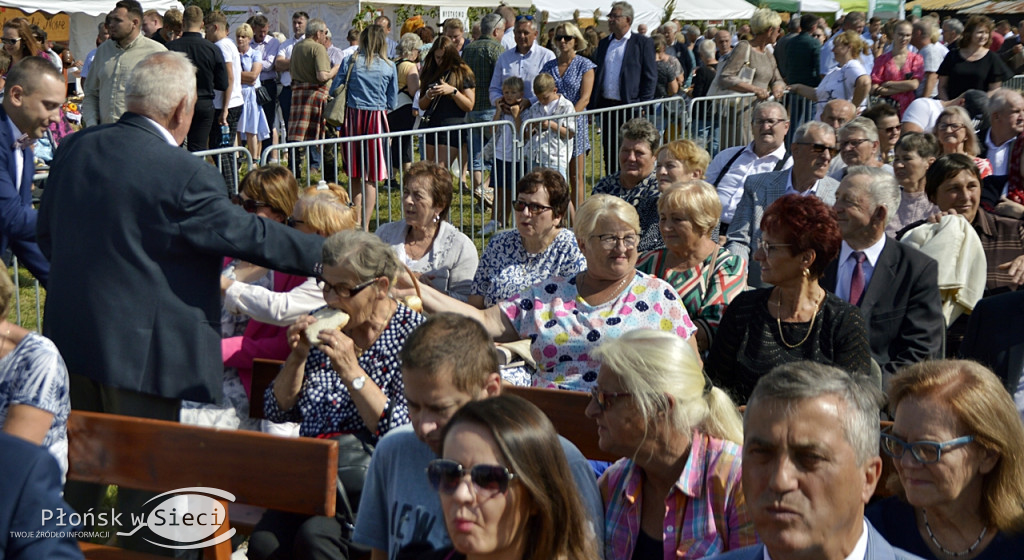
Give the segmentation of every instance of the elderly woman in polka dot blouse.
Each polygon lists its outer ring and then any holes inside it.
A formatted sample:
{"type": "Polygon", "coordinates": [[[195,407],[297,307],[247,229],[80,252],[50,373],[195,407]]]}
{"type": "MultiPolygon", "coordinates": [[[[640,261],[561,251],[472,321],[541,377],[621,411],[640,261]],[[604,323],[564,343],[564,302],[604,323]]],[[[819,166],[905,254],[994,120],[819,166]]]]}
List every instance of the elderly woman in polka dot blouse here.
{"type": "Polygon", "coordinates": [[[349,314],[349,323],[341,330],[322,330],[314,341],[308,340],[304,331],[316,321],[311,315],[302,317],[288,329],[287,336],[291,351],[280,372],[265,394],[265,416],[273,422],[300,422],[300,435],[310,437],[338,435],[344,433],[361,433],[373,439],[409,421],[400,368],[399,353],[407,337],[425,318],[396,301],[390,292],[401,266],[391,248],[371,233],[350,230],[337,233],[328,238],[323,245],[323,272],[317,280],[328,306],[349,314]]]}
{"type": "Polygon", "coordinates": [[[635,329],[652,329],[673,333],[685,339],[697,350],[693,334],[696,329],[674,289],[664,281],[635,270],[640,232],[639,218],[633,206],[617,197],[609,195],[594,195],[577,210],[575,232],[578,244],[587,262],[586,270],[570,277],[557,277],[542,281],[491,307],[481,310],[429,289],[422,291],[426,311],[452,311],[479,320],[497,341],[531,340],[531,353],[539,368],[531,381],[534,386],[582,391],[587,391],[595,384],[600,363],[590,355],[600,343],[635,329]]]}

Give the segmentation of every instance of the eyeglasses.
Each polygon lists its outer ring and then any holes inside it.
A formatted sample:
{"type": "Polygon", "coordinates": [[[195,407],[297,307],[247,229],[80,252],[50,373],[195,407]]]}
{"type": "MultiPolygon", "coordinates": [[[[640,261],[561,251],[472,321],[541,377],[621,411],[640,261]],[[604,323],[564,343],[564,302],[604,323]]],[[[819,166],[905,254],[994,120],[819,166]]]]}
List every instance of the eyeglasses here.
{"type": "Polygon", "coordinates": [[[908,448],[915,460],[923,464],[929,464],[936,463],[941,459],[942,451],[954,447],[969,443],[974,440],[974,436],[964,436],[943,442],[926,441],[906,442],[890,434],[882,434],[882,447],[884,452],[893,458],[898,460],[902,458],[908,448]]]}
{"type": "Polygon", "coordinates": [[[865,142],[869,142],[869,139],[849,139],[851,140],[846,140],[839,142],[839,148],[842,149],[848,146],[852,146],[854,149],[859,148],[859,146],[865,142]]]}
{"type": "Polygon", "coordinates": [[[321,277],[317,277],[316,280],[317,285],[326,297],[332,292],[341,298],[352,298],[367,287],[376,282],[377,277],[366,281],[354,287],[350,288],[343,286],[329,283],[321,277]]]}
{"type": "Polygon", "coordinates": [[[269,204],[257,201],[253,199],[244,199],[238,194],[232,196],[231,200],[236,205],[242,206],[245,211],[251,213],[255,213],[260,207],[269,207],[269,204]]]}
{"type": "Polygon", "coordinates": [[[516,200],[513,204],[515,211],[522,212],[529,208],[530,214],[538,214],[551,209],[553,207],[532,203],[528,203],[516,200]]]}
{"type": "Polygon", "coordinates": [[[769,243],[763,239],[759,239],[757,243],[757,249],[763,251],[766,255],[770,253],[776,249],[782,247],[791,247],[793,244],[777,243],[775,244],[769,243]]]}
{"type": "Polygon", "coordinates": [[[789,121],[786,119],[755,119],[754,122],[755,126],[762,127],[760,126],[768,125],[769,127],[773,127],[777,125],[789,121]]]}
{"type": "Polygon", "coordinates": [[[901,131],[901,127],[902,126],[898,125],[897,126],[889,127],[882,129],[885,133],[889,134],[893,134],[901,131]]]}
{"type": "Polygon", "coordinates": [[[625,16],[621,14],[609,14],[607,17],[608,20],[625,18],[625,16]]]}
{"type": "Polygon", "coordinates": [[[956,132],[966,127],[962,124],[954,123],[942,123],[935,125],[935,129],[940,130],[947,130],[952,132],[956,132]]]}
{"type": "Polygon", "coordinates": [[[809,146],[813,152],[820,154],[827,152],[831,155],[838,152],[836,146],[830,146],[822,144],[815,143],[801,142],[794,142],[793,145],[802,145],[809,146]]]}
{"type": "Polygon", "coordinates": [[[286,218],[286,225],[289,227],[295,228],[297,225],[301,224],[305,224],[306,222],[302,220],[298,220],[290,216],[286,218]]]}
{"type": "Polygon", "coordinates": [[[518,15],[516,18],[516,22],[525,20],[527,21],[531,21],[535,20],[533,15],[526,14],[524,15],[518,15]]]}
{"type": "Polygon", "coordinates": [[[602,247],[606,250],[612,250],[616,248],[620,241],[623,245],[626,250],[636,248],[638,240],[636,235],[630,234],[622,237],[618,237],[612,234],[603,234],[590,236],[598,239],[602,247]]]}
{"type": "Polygon", "coordinates": [[[463,482],[465,475],[469,474],[473,490],[477,497],[483,499],[488,499],[498,494],[506,494],[511,480],[516,476],[504,466],[478,464],[468,470],[460,464],[454,461],[445,459],[435,459],[429,463],[426,472],[429,482],[434,489],[449,495],[454,494],[463,482]]]}
{"type": "Polygon", "coordinates": [[[0,38],[0,41],[7,45],[12,45],[16,44],[21,41],[21,38],[0,38]]]}
{"type": "Polygon", "coordinates": [[[555,38],[556,41],[568,41],[573,40],[576,38],[574,36],[570,35],[556,35],[555,38]]]}
{"type": "Polygon", "coordinates": [[[600,390],[595,385],[589,389],[593,400],[597,403],[601,411],[605,411],[613,405],[615,398],[632,396],[632,393],[624,392],[605,392],[600,390]]]}

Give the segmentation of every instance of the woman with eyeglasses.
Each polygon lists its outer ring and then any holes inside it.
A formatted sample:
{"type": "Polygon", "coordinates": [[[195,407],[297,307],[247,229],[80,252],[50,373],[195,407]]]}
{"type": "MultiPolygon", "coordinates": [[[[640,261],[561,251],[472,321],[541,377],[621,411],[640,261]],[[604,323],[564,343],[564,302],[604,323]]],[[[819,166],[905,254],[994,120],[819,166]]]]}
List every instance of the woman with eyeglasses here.
{"type": "Polygon", "coordinates": [[[2,39],[4,51],[11,57],[11,63],[12,67],[26,57],[38,55],[41,51],[41,47],[34,37],[29,21],[24,18],[14,18],[4,23],[2,31],[2,39]]]}
{"type": "Polygon", "coordinates": [[[1024,426],[1011,396],[997,376],[977,362],[954,360],[922,362],[903,369],[892,380],[888,391],[889,411],[894,420],[891,432],[882,434],[882,450],[894,463],[896,474],[887,483],[897,494],[867,508],[866,517],[890,544],[920,557],[939,560],[962,558],[979,560],[1020,558],[1024,545],[1024,426]]]}
{"type": "Polygon", "coordinates": [[[556,431],[547,416],[534,405],[519,397],[507,395],[470,402],[458,410],[444,427],[442,457],[429,463],[426,475],[438,492],[452,546],[426,554],[398,554],[401,560],[445,560],[510,559],[592,560],[600,557],[591,535],[595,529],[588,520],[556,431]]]}
{"type": "Polygon", "coordinates": [[[376,235],[392,248],[402,263],[416,274],[421,282],[462,301],[469,297],[479,260],[476,247],[468,237],[448,222],[447,218],[453,196],[451,175],[445,166],[431,161],[419,161],[410,166],[403,177],[404,184],[402,195],[403,220],[382,224],[376,231],[376,235]]]}
{"type": "Polygon", "coordinates": [[[575,229],[576,242],[586,261],[586,270],[571,276],[549,278],[527,287],[511,297],[483,310],[439,295],[435,290],[423,290],[423,305],[428,312],[447,311],[464,315],[479,321],[497,342],[508,342],[530,339],[530,353],[538,368],[530,381],[533,386],[581,391],[587,391],[596,381],[599,365],[591,353],[598,344],[640,327],[675,333],[697,348],[692,335],[696,330],[672,285],[635,270],[640,229],[638,216],[633,206],[617,197],[606,195],[592,195],[577,211],[575,229]]]}
{"type": "Polygon", "coordinates": [[[833,99],[844,99],[850,101],[857,107],[866,107],[871,87],[871,76],[859,59],[861,55],[869,52],[868,46],[857,32],[851,30],[840,33],[833,39],[833,54],[838,65],[821,79],[817,87],[800,84],[790,84],[790,91],[816,102],[815,119],[820,120],[826,104],[833,99]]]}
{"type": "MultiPolygon", "coordinates": [[[[593,89],[596,64],[582,54],[588,47],[588,42],[577,26],[567,22],[558,24],[554,29],[554,50],[558,58],[548,62],[541,68],[541,72],[554,76],[558,93],[573,103],[577,112],[586,111],[593,89]]],[[[581,116],[577,118],[573,157],[569,160],[568,177],[572,193],[571,200],[574,208],[582,204],[584,192],[584,157],[590,150],[590,130],[586,117],[581,116]]]]}
{"type": "Polygon", "coordinates": [[[699,358],[685,341],[668,333],[637,329],[597,347],[594,355],[602,363],[586,414],[597,422],[600,449],[623,457],[604,472],[598,482],[605,505],[604,531],[606,560],[700,558],[755,544],[757,539],[742,489],[740,449],[742,441],[742,420],[732,399],[703,375],[699,358]]]}
{"type": "Polygon", "coordinates": [[[792,194],[779,198],[766,209],[760,224],[762,236],[752,257],[761,265],[762,280],[774,286],[745,292],[737,296],[725,311],[704,368],[716,385],[726,390],[741,404],[747,401],[760,376],[779,364],[808,360],[839,367],[855,375],[873,375],[880,386],[880,372],[874,374],[865,324],[858,308],[823,289],[818,283],[829,263],[836,259],[840,253],[841,238],[835,212],[817,197],[792,194]]]}
{"type": "Polygon", "coordinates": [[[944,154],[957,153],[968,155],[973,159],[978,167],[980,177],[984,179],[993,173],[992,166],[988,159],[979,157],[981,146],[970,117],[966,110],[960,106],[950,106],[943,109],[937,118],[934,130],[944,154]]]}

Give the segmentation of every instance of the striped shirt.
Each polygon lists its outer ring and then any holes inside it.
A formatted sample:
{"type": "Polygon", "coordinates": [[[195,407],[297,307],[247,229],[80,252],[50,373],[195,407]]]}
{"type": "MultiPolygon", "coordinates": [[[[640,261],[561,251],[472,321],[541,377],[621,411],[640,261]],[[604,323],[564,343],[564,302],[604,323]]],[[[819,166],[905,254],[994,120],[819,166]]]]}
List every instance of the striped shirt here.
{"type": "MultiPolygon", "coordinates": [[[[662,536],[665,558],[701,558],[755,544],[757,540],[752,520],[742,492],[740,446],[694,431],[689,457],[678,481],[665,500],[665,514],[662,536]]],[[[607,510],[605,517],[605,558],[631,558],[641,529],[643,469],[629,459],[620,459],[602,475],[599,485],[607,510]]]]}
{"type": "Polygon", "coordinates": [[[1004,291],[1017,289],[1017,285],[1007,270],[1000,269],[999,265],[1010,262],[1024,254],[1024,222],[1017,220],[996,215],[979,208],[973,226],[981,241],[987,261],[987,279],[985,297],[1004,291]]]}

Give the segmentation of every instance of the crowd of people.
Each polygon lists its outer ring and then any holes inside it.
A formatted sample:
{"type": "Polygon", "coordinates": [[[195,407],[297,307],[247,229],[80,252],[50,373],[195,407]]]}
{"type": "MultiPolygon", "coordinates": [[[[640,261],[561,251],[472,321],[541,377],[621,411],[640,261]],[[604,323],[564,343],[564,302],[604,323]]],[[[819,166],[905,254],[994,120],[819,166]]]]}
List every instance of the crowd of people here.
{"type": "MultiPolygon", "coordinates": [[[[121,0],[110,14],[85,83],[85,129],[67,137],[55,154],[38,213],[31,206],[31,144],[59,120],[66,84],[54,64],[30,51],[10,64],[0,108],[0,163],[1,243],[19,257],[48,290],[42,335],[0,321],[0,464],[41,446],[53,459],[0,484],[30,488],[34,499],[89,510],[105,488],[73,481],[60,493],[68,458],[67,420],[72,409],[336,440],[367,469],[357,488],[341,489],[335,518],[266,512],[248,542],[248,558],[350,558],[369,548],[372,558],[728,558],[1015,558],[1024,544],[1024,389],[1021,373],[1024,319],[1024,96],[1001,85],[1011,73],[1001,49],[1014,38],[986,18],[876,22],[852,11],[830,28],[813,15],[793,19],[783,37],[780,14],[762,7],[738,33],[666,23],[649,37],[634,29],[631,5],[613,2],[606,38],[562,22],[540,44],[538,20],[502,5],[466,37],[461,20],[444,22],[437,38],[418,25],[394,40],[386,17],[350,36],[347,53],[333,46],[326,23],[298,11],[291,19],[293,38],[279,44],[259,14],[230,34],[224,14],[186,7],[180,37],[142,33],[145,16],[136,0],[121,0]],[[189,153],[239,129],[256,152],[276,120],[287,114],[287,140],[315,140],[326,134],[324,102],[343,83],[348,101],[340,134],[368,138],[343,150],[347,188],[331,178],[301,189],[293,166],[255,166],[228,198],[219,170],[189,153]],[[374,137],[408,125],[415,110],[431,126],[552,117],[530,133],[527,173],[497,145],[494,170],[475,154],[462,153],[482,129],[424,136],[426,157],[401,169],[402,218],[365,232],[379,185],[391,176],[386,153],[414,149],[374,137]],[[667,136],[647,114],[633,111],[592,121],[571,115],[587,107],[610,109],[706,86],[708,95],[748,92],[756,101],[741,124],[752,141],[725,149],[667,136]],[[492,236],[482,252],[450,220],[456,157],[470,174],[490,175],[515,228],[492,236]],[[514,385],[590,394],[579,422],[591,422],[600,448],[618,462],[588,461],[534,405],[507,392],[514,385]],[[591,186],[584,183],[580,159],[591,148],[589,127],[601,127],[607,174],[591,186]],[[250,368],[257,357],[284,362],[269,387],[254,387],[250,368]],[[334,309],[348,316],[343,326],[311,332],[321,314],[334,309]],[[248,423],[250,397],[262,390],[265,422],[248,423]],[[139,161],[161,161],[156,174],[139,161]]],[[[16,536],[22,516],[0,533],[10,558],[75,557],[70,540],[16,536]]],[[[118,510],[141,511],[152,493],[121,489],[118,510]]],[[[0,270],[0,306],[6,314],[15,293],[6,270],[0,270]]],[[[0,503],[22,508],[21,493],[2,491],[0,503]]],[[[154,543],[129,536],[124,545],[152,552],[154,543]]],[[[330,165],[313,149],[307,166],[330,165]]]]}

